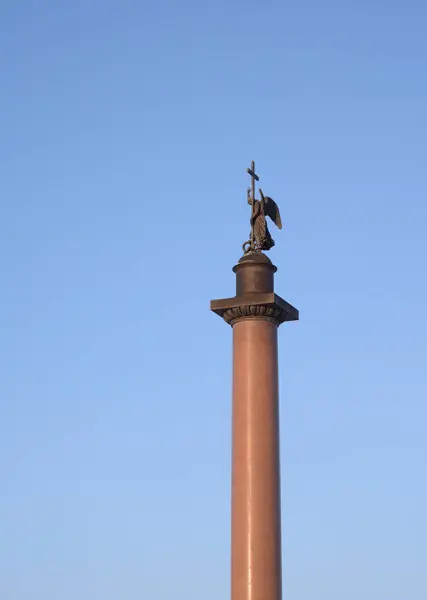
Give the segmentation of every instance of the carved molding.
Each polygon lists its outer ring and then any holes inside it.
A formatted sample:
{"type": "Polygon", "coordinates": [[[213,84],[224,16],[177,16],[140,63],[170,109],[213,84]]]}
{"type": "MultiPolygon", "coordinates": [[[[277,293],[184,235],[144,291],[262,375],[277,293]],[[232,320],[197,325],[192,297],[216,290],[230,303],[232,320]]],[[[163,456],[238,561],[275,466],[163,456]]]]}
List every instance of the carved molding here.
{"type": "Polygon", "coordinates": [[[272,291],[264,293],[249,293],[238,295],[233,298],[226,298],[211,301],[210,308],[228,324],[232,326],[239,320],[256,319],[266,320],[275,323],[279,325],[286,321],[294,321],[299,319],[299,311],[272,291]]]}
{"type": "Polygon", "coordinates": [[[228,324],[232,326],[237,322],[241,320],[254,319],[259,319],[271,321],[279,325],[287,320],[288,312],[278,305],[270,305],[260,304],[258,305],[245,305],[231,308],[223,312],[222,317],[228,324]]]}

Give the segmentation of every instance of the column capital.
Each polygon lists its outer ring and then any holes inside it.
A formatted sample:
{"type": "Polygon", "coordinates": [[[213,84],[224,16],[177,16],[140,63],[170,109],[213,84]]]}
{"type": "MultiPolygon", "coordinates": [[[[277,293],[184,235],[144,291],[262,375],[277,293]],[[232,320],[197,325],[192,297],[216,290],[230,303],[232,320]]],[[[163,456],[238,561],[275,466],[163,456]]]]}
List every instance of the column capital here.
{"type": "Polygon", "coordinates": [[[243,256],[233,270],[236,275],[236,297],[230,298],[211,300],[210,309],[221,317],[232,326],[239,321],[250,319],[260,319],[274,322],[279,326],[282,322],[299,320],[298,310],[274,293],[274,273],[278,270],[264,253],[254,252],[243,256]]]}
{"type": "Polygon", "coordinates": [[[226,299],[212,300],[210,306],[211,310],[224,319],[225,322],[232,326],[241,320],[256,319],[271,321],[279,325],[287,321],[294,321],[299,319],[299,315],[298,310],[273,292],[266,293],[246,294],[226,299]]]}

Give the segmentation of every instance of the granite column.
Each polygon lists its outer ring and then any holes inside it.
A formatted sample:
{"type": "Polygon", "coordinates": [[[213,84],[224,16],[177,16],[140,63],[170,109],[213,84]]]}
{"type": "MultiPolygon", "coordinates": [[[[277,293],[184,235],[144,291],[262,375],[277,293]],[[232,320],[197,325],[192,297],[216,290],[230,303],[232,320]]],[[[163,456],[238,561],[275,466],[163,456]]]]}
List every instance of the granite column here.
{"type": "Polygon", "coordinates": [[[232,436],[232,495],[231,600],[281,600],[281,537],[278,364],[277,330],[281,323],[298,319],[298,311],[274,293],[274,274],[277,269],[262,252],[252,252],[243,256],[233,270],[236,274],[236,297],[211,301],[211,309],[233,327],[233,413],[232,436]]]}

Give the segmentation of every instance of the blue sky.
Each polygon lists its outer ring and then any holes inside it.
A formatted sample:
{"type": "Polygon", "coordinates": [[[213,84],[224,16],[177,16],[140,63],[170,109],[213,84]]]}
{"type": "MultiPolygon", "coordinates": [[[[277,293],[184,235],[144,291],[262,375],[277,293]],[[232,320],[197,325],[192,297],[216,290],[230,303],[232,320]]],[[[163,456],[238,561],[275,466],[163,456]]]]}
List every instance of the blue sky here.
{"type": "Polygon", "coordinates": [[[426,233],[427,70],[426,5],[421,0],[227,1],[5,0],[1,3],[0,192],[2,210],[0,244],[1,303],[0,320],[0,596],[9,600],[117,600],[125,598],[215,600],[229,595],[229,550],[231,330],[209,311],[209,300],[234,294],[233,266],[249,233],[245,167],[255,158],[263,190],[280,204],[284,227],[270,256],[278,267],[276,291],[300,309],[301,321],[280,328],[284,583],[287,600],[425,600],[427,593],[426,374],[427,334],[426,233]]]}

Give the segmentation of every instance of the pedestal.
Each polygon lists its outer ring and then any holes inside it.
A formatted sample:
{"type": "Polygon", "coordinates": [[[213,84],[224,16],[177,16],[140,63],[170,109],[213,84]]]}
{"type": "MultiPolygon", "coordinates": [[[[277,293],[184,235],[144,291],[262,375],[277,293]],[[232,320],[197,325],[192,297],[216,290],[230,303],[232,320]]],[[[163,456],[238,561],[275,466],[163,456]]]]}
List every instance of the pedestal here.
{"type": "Polygon", "coordinates": [[[233,327],[233,389],[232,498],[231,593],[231,600],[281,600],[281,538],[278,367],[277,329],[281,323],[298,319],[298,311],[274,293],[274,275],[276,268],[263,253],[253,253],[243,257],[233,269],[236,274],[236,297],[212,301],[211,309],[233,327]]]}

